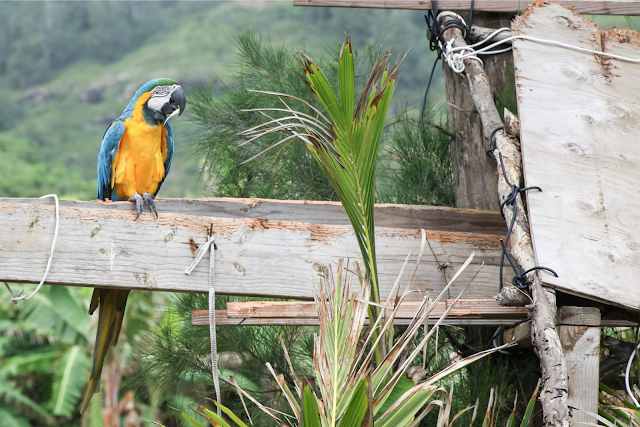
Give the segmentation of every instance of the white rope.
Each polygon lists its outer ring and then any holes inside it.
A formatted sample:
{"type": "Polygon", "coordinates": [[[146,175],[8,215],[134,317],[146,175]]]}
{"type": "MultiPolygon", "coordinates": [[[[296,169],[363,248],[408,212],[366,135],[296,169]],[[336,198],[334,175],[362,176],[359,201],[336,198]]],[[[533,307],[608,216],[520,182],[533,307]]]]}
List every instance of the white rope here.
{"type": "MultiPolygon", "coordinates": [[[[217,402],[221,404],[221,395],[218,368],[217,339],[215,313],[215,287],[214,283],[215,267],[215,254],[214,235],[212,235],[204,245],[200,249],[200,251],[190,266],[185,270],[185,274],[190,275],[193,270],[201,260],[208,249],[210,249],[209,278],[209,297],[208,301],[209,315],[210,342],[211,344],[210,350],[212,367],[212,374],[217,402]]],[[[217,406],[217,414],[221,417],[221,409],[217,406]]]]}
{"type": "MultiPolygon", "coordinates": [[[[504,27],[493,32],[483,40],[472,45],[457,47],[453,47],[453,40],[448,41],[444,46],[439,42],[445,59],[450,68],[457,73],[462,73],[464,70],[464,59],[475,60],[483,64],[481,59],[476,55],[485,55],[502,53],[511,50],[511,47],[497,50],[490,50],[496,47],[510,42],[517,39],[548,45],[560,47],[580,52],[603,56],[610,58],[632,63],[640,64],[640,58],[631,58],[611,53],[593,50],[552,40],[544,39],[522,35],[517,35],[511,36],[476,50],[475,48],[485,43],[499,33],[505,31],[510,31],[510,28],[504,27]]],[[[461,21],[466,26],[464,19],[458,15],[452,12],[443,12],[438,15],[438,23],[442,17],[451,16],[461,21]]]]}
{"type": "Polygon", "coordinates": [[[48,275],[50,268],[58,234],[59,226],[59,201],[56,194],[48,194],[39,198],[55,198],[55,228],[54,235],[50,251],[47,265],[42,279],[35,290],[28,296],[24,295],[24,290],[22,290],[16,295],[6,281],[4,283],[7,289],[12,296],[10,301],[15,305],[19,301],[24,300],[26,301],[32,299],[39,291],[43,285],[48,275]]]}
{"type": "Polygon", "coordinates": [[[631,391],[629,379],[630,371],[634,357],[636,352],[640,348],[640,344],[638,344],[638,347],[636,347],[629,357],[625,372],[625,385],[628,395],[632,398],[633,402],[636,407],[640,407],[640,403],[638,402],[634,396],[634,393],[631,391]]]}

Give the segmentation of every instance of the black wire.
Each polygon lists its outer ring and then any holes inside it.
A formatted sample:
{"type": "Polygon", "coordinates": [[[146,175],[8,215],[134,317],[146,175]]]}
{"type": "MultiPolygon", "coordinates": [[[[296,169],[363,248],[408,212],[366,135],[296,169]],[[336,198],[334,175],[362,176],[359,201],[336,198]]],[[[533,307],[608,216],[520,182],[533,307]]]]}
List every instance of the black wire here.
{"type": "Polygon", "coordinates": [[[495,160],[497,160],[495,157],[494,151],[496,150],[496,143],[494,138],[497,131],[504,129],[504,126],[497,126],[491,133],[489,139],[489,148],[487,151],[487,155],[495,160]]]}
{"type": "Polygon", "coordinates": [[[469,14],[469,20],[467,26],[468,30],[467,32],[467,36],[465,37],[465,41],[469,42],[470,35],[472,26],[473,16],[474,4],[474,0],[471,1],[471,2],[469,14]]]}
{"type": "Polygon", "coordinates": [[[516,287],[531,296],[529,289],[531,282],[526,275],[532,271],[539,270],[545,270],[551,273],[556,277],[558,277],[556,272],[549,268],[536,266],[526,271],[522,268],[514,256],[507,251],[508,242],[513,230],[517,213],[517,196],[519,193],[535,189],[542,192],[541,187],[529,187],[521,188],[510,182],[507,176],[502,153],[499,153],[499,159],[505,181],[511,189],[509,196],[501,203],[500,208],[501,213],[504,219],[504,206],[509,205],[513,205],[513,215],[507,233],[505,240],[500,240],[502,249],[500,268],[499,290],[503,289],[503,275],[504,259],[506,257],[515,273],[516,273],[511,282],[516,287]]]}
{"type": "MultiPolygon", "coordinates": [[[[470,25],[465,25],[458,19],[450,19],[442,23],[442,29],[438,19],[438,4],[437,0],[431,0],[432,8],[424,15],[427,26],[427,32],[426,36],[429,41],[429,47],[431,51],[437,51],[437,57],[433,64],[423,98],[420,113],[420,123],[422,132],[425,132],[424,121],[423,119],[426,107],[427,96],[430,88],[437,63],[441,59],[443,51],[440,46],[441,39],[444,32],[451,28],[459,28],[463,35],[463,38],[467,38],[470,32],[470,25]]],[[[473,8],[474,2],[472,0],[471,7],[471,15],[473,8]]]]}
{"type": "Polygon", "coordinates": [[[424,134],[425,130],[424,121],[423,119],[425,111],[428,92],[431,85],[432,80],[436,66],[441,56],[437,56],[439,57],[434,61],[429,78],[423,98],[421,106],[420,115],[420,120],[421,130],[424,134]]]}

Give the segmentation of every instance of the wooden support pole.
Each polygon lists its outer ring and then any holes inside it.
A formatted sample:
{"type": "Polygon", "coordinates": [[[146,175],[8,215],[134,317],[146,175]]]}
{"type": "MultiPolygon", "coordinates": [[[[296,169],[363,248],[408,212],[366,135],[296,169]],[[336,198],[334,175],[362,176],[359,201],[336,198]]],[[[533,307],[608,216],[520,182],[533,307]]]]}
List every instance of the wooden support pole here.
{"type": "MultiPolygon", "coordinates": [[[[543,288],[537,273],[529,275],[534,283],[532,287],[534,303],[532,310],[532,336],[534,345],[541,362],[543,386],[540,396],[543,409],[544,426],[555,426],[568,427],[568,411],[567,396],[568,392],[566,362],[555,326],[556,307],[554,290],[543,288]]],[[[464,62],[469,89],[483,126],[483,132],[487,140],[494,129],[503,125],[494,103],[490,85],[482,67],[478,61],[467,59],[464,62]]],[[[536,264],[530,237],[528,223],[520,195],[515,199],[518,207],[510,249],[525,271],[537,265],[536,264]]],[[[498,152],[502,153],[505,163],[505,170],[511,183],[520,183],[522,178],[520,155],[515,139],[503,131],[496,131],[495,136],[497,147],[495,155],[498,159],[498,152]]],[[[457,47],[466,45],[459,28],[452,28],[444,33],[445,43],[453,39],[453,46],[457,47]]],[[[498,163],[499,183],[498,189],[501,202],[511,194],[511,189],[505,182],[500,165],[498,163]]],[[[505,218],[508,225],[513,216],[513,209],[505,209],[505,218]]]]}
{"type": "MultiPolygon", "coordinates": [[[[415,9],[420,10],[431,10],[431,2],[423,0],[294,0],[294,6],[342,7],[363,8],[415,9]]],[[[583,14],[626,15],[640,15],[640,2],[633,0],[562,0],[563,6],[573,8],[577,12],[583,14]]],[[[511,0],[475,0],[474,10],[480,12],[504,12],[515,14],[523,11],[531,1],[511,0]]],[[[471,4],[470,0],[439,0],[437,7],[441,10],[468,11],[471,4]]]]}
{"type": "MultiPolygon", "coordinates": [[[[485,107],[481,112],[486,99],[493,103],[494,98],[509,82],[511,53],[507,52],[503,54],[483,56],[484,67],[468,67],[465,71],[466,76],[454,72],[443,62],[448,110],[448,120],[450,131],[455,133],[457,137],[450,140],[450,149],[456,193],[456,207],[462,208],[498,210],[498,202],[495,192],[497,181],[494,164],[486,155],[486,140],[490,132],[500,121],[500,116],[490,117],[485,107]],[[474,98],[474,94],[470,93],[468,79],[486,78],[489,85],[483,86],[490,92],[480,94],[474,98]],[[485,123],[489,117],[494,124],[485,123]]],[[[474,23],[495,28],[510,26],[510,14],[480,12],[473,15],[474,23]]],[[[454,48],[467,44],[459,31],[448,30],[446,37],[454,39],[454,48]]],[[[471,34],[489,36],[492,28],[474,29],[471,34]]],[[[440,5],[440,10],[445,10],[440,5]]]]}
{"type": "Polygon", "coordinates": [[[596,418],[590,414],[597,414],[598,408],[600,340],[600,311],[593,307],[574,307],[566,306],[560,308],[558,312],[558,332],[565,355],[568,375],[568,394],[569,420],[575,427],[598,424],[596,418]]]}

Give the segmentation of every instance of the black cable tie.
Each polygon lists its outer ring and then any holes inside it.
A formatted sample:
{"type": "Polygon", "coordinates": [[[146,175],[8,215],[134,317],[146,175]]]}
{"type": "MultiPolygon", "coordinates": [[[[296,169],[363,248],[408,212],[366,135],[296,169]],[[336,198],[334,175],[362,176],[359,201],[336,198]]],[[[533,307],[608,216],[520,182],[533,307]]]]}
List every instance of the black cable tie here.
{"type": "Polygon", "coordinates": [[[491,133],[489,139],[489,148],[487,151],[487,155],[495,160],[497,160],[494,153],[497,147],[496,148],[496,143],[494,137],[496,132],[500,130],[504,129],[504,126],[497,126],[491,133]]]}
{"type": "Polygon", "coordinates": [[[533,271],[538,270],[544,270],[552,274],[556,277],[558,277],[558,274],[553,270],[549,268],[541,266],[536,266],[524,272],[525,275],[533,271]]]}

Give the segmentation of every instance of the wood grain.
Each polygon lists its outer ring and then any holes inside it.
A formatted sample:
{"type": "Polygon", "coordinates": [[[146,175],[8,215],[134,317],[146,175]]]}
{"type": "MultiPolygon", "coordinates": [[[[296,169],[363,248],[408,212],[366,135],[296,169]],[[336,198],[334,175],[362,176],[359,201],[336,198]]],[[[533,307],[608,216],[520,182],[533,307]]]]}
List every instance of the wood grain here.
{"type": "MultiPolygon", "coordinates": [[[[216,292],[223,294],[311,299],[319,271],[328,265],[335,265],[341,257],[357,261],[359,252],[357,242],[350,226],[247,218],[221,218],[208,216],[161,213],[158,219],[146,212],[137,222],[129,210],[103,208],[102,203],[95,203],[96,209],[81,207],[61,207],[59,235],[47,284],[188,292],[208,292],[208,262],[203,260],[189,277],[183,273],[194,258],[198,245],[206,242],[206,233],[211,228],[216,236],[216,292]]],[[[473,264],[464,272],[447,297],[455,297],[484,263],[473,284],[464,295],[469,298],[489,298],[497,292],[499,264],[499,235],[438,231],[426,231],[439,264],[428,249],[412,285],[422,293],[437,294],[445,285],[445,276],[450,277],[472,252],[476,252],[473,264]]],[[[47,203],[10,203],[5,199],[0,205],[0,281],[36,283],[40,281],[46,265],[54,227],[54,208],[50,199],[47,203]]],[[[412,271],[421,243],[420,230],[379,227],[376,232],[381,294],[388,295],[393,282],[409,252],[414,251],[407,271],[412,271]]],[[[407,286],[410,272],[403,277],[401,289],[407,286]]],[[[410,295],[417,300],[422,298],[418,291],[410,295]]]]}
{"type": "MultiPolygon", "coordinates": [[[[567,374],[564,356],[555,326],[556,306],[555,292],[551,289],[542,286],[538,274],[531,274],[534,280],[532,287],[534,303],[531,315],[532,321],[532,340],[541,363],[543,386],[540,395],[543,412],[543,426],[548,427],[569,427],[569,414],[567,400],[567,374]]],[[[488,140],[491,131],[502,124],[493,100],[492,92],[482,66],[476,61],[465,59],[465,72],[469,84],[470,93],[483,125],[483,133],[488,140]]],[[[536,265],[528,229],[528,225],[520,194],[515,194],[517,213],[509,209],[505,209],[505,219],[509,224],[514,219],[514,233],[510,240],[509,248],[525,271],[536,265]]],[[[496,133],[496,143],[495,158],[499,159],[499,151],[504,156],[505,172],[498,164],[498,192],[502,202],[512,190],[505,180],[507,174],[511,183],[520,183],[521,170],[520,155],[514,138],[502,130],[496,133]]],[[[451,40],[455,44],[463,48],[466,44],[459,29],[450,29],[444,33],[445,42],[451,40]]]]}
{"type": "MultiPolygon", "coordinates": [[[[202,198],[200,199],[155,199],[159,214],[185,214],[205,217],[259,219],[312,223],[330,225],[350,225],[349,220],[340,202],[283,200],[248,198],[202,198]]],[[[435,206],[388,204],[376,204],[374,211],[376,226],[381,227],[409,229],[418,229],[422,228],[435,231],[452,231],[502,235],[506,234],[506,226],[498,211],[486,211],[435,206]]],[[[114,202],[61,200],[59,206],[81,209],[101,209],[132,212],[132,202],[114,202]]],[[[49,206],[51,202],[46,199],[20,198],[0,198],[0,203],[25,203],[49,206]]]]}
{"type": "MultiPolygon", "coordinates": [[[[637,184],[640,180],[640,69],[638,65],[518,39],[514,43],[514,53],[523,160],[526,186],[540,186],[544,192],[529,191],[527,195],[533,243],[539,265],[554,269],[559,274],[558,278],[542,272],[543,282],[563,291],[640,311],[640,288],[636,285],[640,270],[640,200],[637,184]]],[[[514,22],[513,31],[521,34],[555,40],[595,50],[604,50],[629,57],[640,58],[640,39],[636,33],[614,30],[603,32],[592,22],[556,4],[537,7],[514,22]]]]}
{"type": "MultiPolygon", "coordinates": [[[[406,9],[431,10],[431,1],[425,0],[294,0],[294,6],[317,6],[340,7],[406,9]]],[[[624,15],[640,15],[640,3],[635,0],[562,0],[562,4],[567,7],[571,7],[581,14],[624,15]]],[[[507,0],[475,0],[474,11],[521,13],[531,1],[507,0]]],[[[438,5],[439,10],[469,11],[471,0],[439,0],[438,5]]]]}
{"type": "MultiPolygon", "coordinates": [[[[316,303],[312,301],[307,302],[273,301],[252,301],[248,302],[227,302],[227,316],[253,318],[257,317],[308,318],[318,316],[316,303]]],[[[462,299],[453,305],[448,317],[491,318],[503,318],[522,319],[526,317],[529,312],[525,309],[520,307],[507,307],[501,306],[493,299],[462,299]]],[[[396,318],[410,319],[414,317],[421,302],[403,302],[397,310],[396,318]]],[[[447,300],[436,305],[429,316],[436,319],[442,316],[446,310],[456,300],[447,300]]]]}
{"type": "Polygon", "coordinates": [[[600,337],[600,327],[558,325],[558,331],[565,355],[568,374],[568,403],[570,410],[569,418],[572,426],[596,424],[597,420],[587,413],[597,414],[598,407],[600,337]]]}
{"type": "MultiPolygon", "coordinates": [[[[508,84],[512,85],[510,65],[511,52],[483,57],[483,65],[473,60],[465,60],[465,72],[461,74],[455,73],[443,60],[449,129],[457,135],[449,141],[455,187],[456,206],[462,208],[499,210],[499,204],[495,194],[498,183],[494,161],[487,156],[488,138],[493,129],[502,125],[499,114],[493,105],[494,95],[500,95],[508,84]],[[486,123],[488,104],[495,110],[491,123],[486,123]],[[479,92],[482,96],[473,98],[473,94],[479,92]]],[[[476,24],[490,26],[497,28],[510,26],[510,14],[481,12],[474,14],[473,19],[476,24]]],[[[459,29],[450,29],[444,33],[444,39],[453,41],[453,47],[460,47],[466,44],[459,29]]]]}

